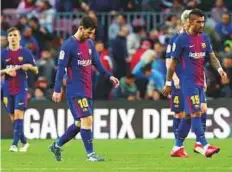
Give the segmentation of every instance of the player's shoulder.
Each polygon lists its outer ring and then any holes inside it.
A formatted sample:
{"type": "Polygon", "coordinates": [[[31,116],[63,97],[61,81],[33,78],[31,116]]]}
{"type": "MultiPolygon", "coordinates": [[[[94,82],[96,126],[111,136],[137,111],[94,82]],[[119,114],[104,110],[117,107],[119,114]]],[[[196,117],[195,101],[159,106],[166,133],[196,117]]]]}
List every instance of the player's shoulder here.
{"type": "Polygon", "coordinates": [[[94,46],[94,41],[90,38],[86,41],[92,46],[94,46]]]}
{"type": "Polygon", "coordinates": [[[208,33],[204,32],[202,32],[202,36],[206,38],[209,38],[210,37],[208,33]]]}
{"type": "Polygon", "coordinates": [[[62,47],[68,48],[73,46],[74,44],[75,46],[75,38],[72,37],[74,36],[71,36],[63,42],[62,47]]]}
{"type": "Polygon", "coordinates": [[[176,42],[183,43],[183,41],[187,39],[188,38],[188,34],[185,32],[178,34],[175,39],[174,41],[176,42]]]}
{"type": "Polygon", "coordinates": [[[28,50],[30,49],[24,47],[20,47],[20,49],[23,53],[28,54],[32,54],[31,51],[32,50],[28,50]]]}
{"type": "Polygon", "coordinates": [[[10,50],[7,48],[2,48],[1,51],[1,56],[3,56],[10,50]]]}

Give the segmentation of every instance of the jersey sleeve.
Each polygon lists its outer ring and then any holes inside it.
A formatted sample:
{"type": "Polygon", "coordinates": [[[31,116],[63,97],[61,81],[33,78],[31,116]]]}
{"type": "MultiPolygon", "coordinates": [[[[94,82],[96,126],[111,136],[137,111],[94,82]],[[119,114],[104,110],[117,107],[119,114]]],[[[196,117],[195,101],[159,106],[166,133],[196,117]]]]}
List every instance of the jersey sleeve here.
{"type": "Polygon", "coordinates": [[[65,74],[65,69],[67,66],[71,57],[70,58],[71,54],[71,49],[69,44],[67,43],[69,42],[65,42],[62,46],[60,50],[59,55],[58,66],[56,75],[54,91],[58,93],[62,92],[61,91],[62,83],[63,78],[65,74]]]}
{"type": "Polygon", "coordinates": [[[101,63],[100,58],[99,60],[99,56],[94,45],[93,41],[91,40],[89,40],[89,44],[92,51],[92,61],[94,66],[100,73],[101,74],[108,79],[110,78],[111,75],[112,77],[111,73],[110,73],[105,69],[101,63]]]}
{"type": "Polygon", "coordinates": [[[174,41],[176,38],[175,34],[174,36],[171,37],[167,46],[166,53],[166,58],[171,58],[172,52],[172,46],[174,42],[174,41]]]}
{"type": "Polygon", "coordinates": [[[5,69],[6,68],[5,59],[3,51],[1,51],[1,69],[5,69]]]}
{"type": "Polygon", "coordinates": [[[213,52],[213,50],[211,40],[209,36],[208,35],[204,36],[206,37],[206,52],[209,54],[213,52]]]}
{"type": "Polygon", "coordinates": [[[34,66],[36,66],[35,58],[34,57],[31,51],[29,50],[25,50],[26,56],[27,60],[26,58],[26,63],[28,63],[34,66]]]}
{"type": "Polygon", "coordinates": [[[183,43],[182,38],[181,36],[180,36],[176,38],[172,46],[172,51],[171,58],[174,59],[175,59],[179,61],[183,52],[183,46],[182,41],[183,43]]]}

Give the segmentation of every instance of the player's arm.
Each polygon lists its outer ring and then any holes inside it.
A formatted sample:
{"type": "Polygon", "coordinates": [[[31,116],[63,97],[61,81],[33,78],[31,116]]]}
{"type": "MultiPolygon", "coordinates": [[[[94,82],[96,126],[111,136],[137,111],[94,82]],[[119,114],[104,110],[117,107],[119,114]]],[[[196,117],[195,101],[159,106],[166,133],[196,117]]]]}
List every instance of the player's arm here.
{"type": "Polygon", "coordinates": [[[62,81],[64,76],[66,72],[65,73],[65,69],[68,65],[68,64],[70,57],[71,52],[70,54],[70,52],[71,50],[69,46],[66,45],[68,44],[64,44],[61,48],[60,52],[59,53],[59,58],[58,62],[57,71],[56,75],[55,82],[54,92],[59,93],[61,92],[62,85],[62,81]]]}
{"type": "Polygon", "coordinates": [[[170,62],[170,66],[169,64],[167,71],[166,80],[165,86],[162,92],[163,95],[167,96],[169,95],[171,91],[171,87],[172,79],[176,69],[176,66],[182,53],[182,42],[181,37],[178,37],[175,41],[172,46],[172,58],[170,62]]]}
{"type": "Polygon", "coordinates": [[[104,68],[100,61],[98,53],[97,53],[94,45],[92,41],[90,43],[92,51],[92,59],[94,67],[106,78],[110,80],[111,80],[114,85],[114,87],[118,87],[119,85],[119,80],[113,76],[104,68]]]}
{"type": "MultiPolygon", "coordinates": [[[[168,69],[171,63],[172,48],[172,46],[176,38],[176,35],[174,38],[173,36],[170,40],[166,50],[166,69],[168,69]]],[[[179,88],[179,79],[175,72],[174,72],[173,76],[172,80],[173,79],[175,87],[178,88],[179,88]]]]}
{"type": "Polygon", "coordinates": [[[224,71],[220,63],[220,62],[213,51],[213,50],[210,39],[208,36],[206,38],[208,42],[209,47],[208,45],[207,48],[207,52],[209,55],[209,57],[212,67],[217,70],[220,75],[222,78],[223,79],[227,79],[227,75],[225,71],[224,73],[224,71]]]}
{"type": "Polygon", "coordinates": [[[26,59],[26,63],[21,66],[21,69],[25,71],[28,71],[29,70],[36,74],[38,74],[38,66],[37,68],[36,63],[33,55],[28,49],[26,52],[25,50],[25,55],[27,56],[24,56],[28,59],[26,59]]]}

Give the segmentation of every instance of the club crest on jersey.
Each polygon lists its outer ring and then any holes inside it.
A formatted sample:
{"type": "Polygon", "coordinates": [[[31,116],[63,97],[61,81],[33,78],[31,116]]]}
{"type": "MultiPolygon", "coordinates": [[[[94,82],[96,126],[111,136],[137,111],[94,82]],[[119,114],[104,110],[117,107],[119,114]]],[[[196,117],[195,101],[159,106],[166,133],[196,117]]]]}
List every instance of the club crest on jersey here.
{"type": "Polygon", "coordinates": [[[89,55],[93,54],[92,53],[92,49],[89,49],[89,55]]]}
{"type": "Polygon", "coordinates": [[[23,57],[21,56],[19,57],[18,58],[19,61],[23,61],[23,57]]]}
{"type": "Polygon", "coordinates": [[[204,48],[206,48],[206,43],[201,43],[202,48],[206,49],[204,48]]]}

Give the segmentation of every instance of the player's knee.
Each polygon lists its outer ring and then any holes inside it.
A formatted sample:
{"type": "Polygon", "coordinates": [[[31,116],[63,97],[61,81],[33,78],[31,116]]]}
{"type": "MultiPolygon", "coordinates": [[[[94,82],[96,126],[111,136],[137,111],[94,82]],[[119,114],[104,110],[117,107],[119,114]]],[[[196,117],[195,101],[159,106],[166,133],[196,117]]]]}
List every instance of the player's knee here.
{"type": "Polygon", "coordinates": [[[200,119],[201,115],[201,112],[194,112],[196,113],[192,113],[191,116],[192,117],[197,117],[198,118],[199,117],[200,119]]]}
{"type": "Polygon", "coordinates": [[[185,117],[185,116],[184,112],[178,112],[180,113],[175,113],[175,118],[177,118],[181,119],[185,117]]]}
{"type": "Polygon", "coordinates": [[[92,116],[86,116],[88,117],[81,118],[81,128],[86,129],[91,129],[92,128],[93,118],[92,116]]]}
{"type": "Polygon", "coordinates": [[[19,110],[15,110],[14,116],[14,120],[21,119],[25,118],[24,117],[24,111],[19,110]]]}
{"type": "Polygon", "coordinates": [[[202,103],[201,108],[201,112],[203,113],[207,113],[207,104],[206,103],[202,103]]]}

